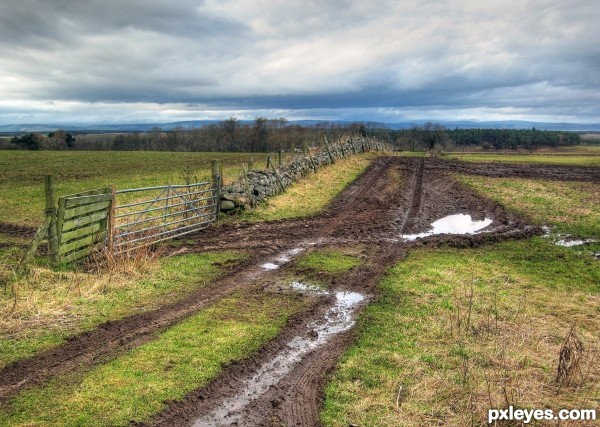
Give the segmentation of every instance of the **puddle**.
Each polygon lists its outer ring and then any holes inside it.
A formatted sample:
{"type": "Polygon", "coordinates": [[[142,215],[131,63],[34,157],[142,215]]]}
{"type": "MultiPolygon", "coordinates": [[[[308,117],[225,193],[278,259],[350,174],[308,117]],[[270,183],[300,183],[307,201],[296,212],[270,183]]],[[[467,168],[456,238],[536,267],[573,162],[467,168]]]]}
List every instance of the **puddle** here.
{"type": "Polygon", "coordinates": [[[353,314],[361,302],[365,299],[363,295],[353,292],[335,292],[335,303],[328,309],[323,318],[308,325],[308,335],[295,337],[288,342],[285,349],[281,351],[272,359],[261,366],[251,378],[242,382],[238,388],[242,391],[224,401],[220,407],[205,416],[195,421],[194,427],[224,426],[239,425],[244,408],[254,400],[258,398],[285,377],[307,353],[325,343],[334,335],[348,330],[354,325],[353,314]]]}
{"type": "Polygon", "coordinates": [[[557,239],[559,240],[554,240],[554,244],[557,245],[565,247],[572,247],[582,245],[584,244],[597,242],[599,240],[593,239],[581,239],[573,237],[564,237],[562,238],[557,239]]]}
{"type": "Polygon", "coordinates": [[[466,214],[455,214],[439,219],[432,223],[432,229],[426,232],[409,235],[400,236],[406,240],[413,240],[424,237],[441,234],[475,234],[492,223],[493,219],[487,218],[480,221],[472,220],[471,216],[466,214]]]}
{"type": "Polygon", "coordinates": [[[552,234],[552,228],[547,226],[541,226],[545,233],[543,237],[551,238],[554,244],[556,245],[570,248],[571,247],[582,245],[589,243],[595,243],[600,241],[596,239],[585,239],[579,238],[575,236],[564,234],[552,234]]]}
{"type": "Polygon", "coordinates": [[[328,295],[329,293],[328,291],[323,289],[318,285],[308,284],[301,282],[293,282],[290,284],[290,288],[296,291],[304,293],[309,293],[321,295],[328,295]]]}
{"type": "Polygon", "coordinates": [[[273,263],[264,263],[266,264],[262,264],[261,267],[267,270],[272,270],[277,269],[281,266],[280,265],[273,263]]]}
{"type": "MultiPolygon", "coordinates": [[[[279,268],[283,265],[290,262],[293,258],[305,249],[300,247],[299,248],[295,248],[278,255],[272,262],[268,262],[261,265],[262,268],[266,270],[275,270],[279,268]]],[[[309,245],[313,243],[307,243],[309,245]]]]}

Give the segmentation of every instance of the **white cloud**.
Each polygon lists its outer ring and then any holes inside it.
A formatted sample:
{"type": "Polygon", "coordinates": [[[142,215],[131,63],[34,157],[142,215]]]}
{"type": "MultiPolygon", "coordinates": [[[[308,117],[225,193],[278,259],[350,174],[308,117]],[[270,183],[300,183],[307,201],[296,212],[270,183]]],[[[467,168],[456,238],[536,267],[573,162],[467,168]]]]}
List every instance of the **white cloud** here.
{"type": "Polygon", "coordinates": [[[499,0],[484,2],[471,0],[387,1],[362,2],[351,0],[289,2],[278,0],[206,0],[122,2],[113,0],[49,1],[23,0],[0,4],[0,86],[3,96],[0,124],[37,117],[55,121],[116,119],[130,117],[148,120],[174,120],[234,112],[288,112],[290,116],[308,113],[336,116],[359,115],[393,117],[419,115],[423,118],[450,118],[474,115],[519,118],[544,117],[600,122],[600,46],[594,21],[600,10],[597,0],[529,0],[518,2],[499,0]],[[192,102],[202,107],[191,110],[184,106],[192,102]]]}

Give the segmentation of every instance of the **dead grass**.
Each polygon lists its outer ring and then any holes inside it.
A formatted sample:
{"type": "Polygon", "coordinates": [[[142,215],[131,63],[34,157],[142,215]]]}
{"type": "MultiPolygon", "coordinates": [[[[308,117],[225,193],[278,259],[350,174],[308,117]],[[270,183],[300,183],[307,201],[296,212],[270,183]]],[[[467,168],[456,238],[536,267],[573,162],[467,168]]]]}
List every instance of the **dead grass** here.
{"type": "Polygon", "coordinates": [[[92,262],[74,271],[55,271],[41,267],[32,267],[28,276],[12,283],[0,297],[0,367],[57,344],[70,335],[90,329],[105,321],[117,319],[124,316],[156,308],[165,303],[165,299],[172,301],[200,287],[205,286],[222,271],[223,266],[242,259],[243,255],[230,252],[197,254],[189,254],[158,260],[158,253],[144,249],[118,258],[98,258],[98,263],[92,262]]]}

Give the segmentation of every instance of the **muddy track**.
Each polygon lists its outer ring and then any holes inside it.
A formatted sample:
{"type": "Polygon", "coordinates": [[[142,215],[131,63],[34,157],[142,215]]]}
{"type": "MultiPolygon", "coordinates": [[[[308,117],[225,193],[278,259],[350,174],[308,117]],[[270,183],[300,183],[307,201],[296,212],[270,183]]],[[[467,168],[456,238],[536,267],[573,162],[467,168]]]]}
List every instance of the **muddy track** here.
{"type": "MultiPolygon", "coordinates": [[[[376,284],[384,271],[404,256],[411,247],[426,245],[474,246],[502,240],[526,237],[541,232],[521,216],[504,210],[501,206],[466,189],[450,178],[452,172],[470,173],[489,172],[488,168],[461,164],[457,167],[456,162],[391,157],[377,159],[325,212],[312,218],[268,223],[232,225],[213,228],[187,238],[183,249],[190,251],[230,249],[251,249],[256,255],[208,287],[197,291],[184,299],[153,311],[106,323],[91,331],[74,337],[60,346],[0,370],[0,402],[20,391],[74,369],[85,369],[114,358],[126,351],[149,341],[166,328],[224,297],[242,286],[248,286],[269,275],[259,265],[278,254],[310,243],[319,247],[360,244],[367,259],[367,266],[353,270],[348,277],[335,279],[330,285],[347,291],[356,290],[372,297],[376,294],[376,284]],[[461,212],[469,213],[475,218],[493,217],[489,232],[471,236],[438,236],[405,243],[400,234],[425,230],[431,222],[444,216],[461,212]],[[390,179],[390,172],[398,172],[399,179],[390,179]]],[[[244,409],[245,425],[316,425],[321,396],[318,391],[339,357],[352,339],[352,332],[345,332],[311,352],[274,387],[256,399],[244,409]]],[[[247,360],[232,364],[207,387],[192,393],[184,400],[172,403],[150,424],[163,425],[192,425],[195,419],[210,409],[218,407],[227,396],[239,390],[241,380],[285,346],[289,338],[306,332],[307,325],[324,312],[323,302],[315,302],[313,308],[293,319],[279,336],[247,360]]],[[[547,175],[569,179],[587,177],[593,180],[597,171],[578,171],[571,175],[564,171],[558,174],[552,169],[547,175]]],[[[509,174],[524,168],[506,166],[509,174]]]]}
{"type": "MultiPolygon", "coordinates": [[[[353,241],[363,243],[368,262],[366,266],[352,270],[347,276],[340,278],[335,285],[346,291],[358,291],[373,298],[377,295],[377,284],[385,270],[406,255],[410,248],[425,245],[448,245],[458,247],[471,247],[503,240],[526,237],[539,233],[539,229],[528,225],[526,219],[503,210],[499,205],[482,198],[453,181],[445,173],[427,167],[427,161],[413,159],[407,162],[395,159],[385,162],[384,169],[399,168],[403,174],[403,179],[392,186],[370,180],[366,182],[371,190],[355,191],[352,214],[340,217],[349,227],[341,227],[331,232],[330,237],[353,236],[353,241]],[[397,236],[406,228],[417,229],[429,216],[439,217],[461,211],[466,208],[475,216],[493,215],[499,221],[492,233],[467,236],[438,236],[411,242],[402,242],[393,238],[383,239],[382,236],[397,236]],[[365,217],[365,209],[369,212],[371,222],[379,226],[366,230],[353,230],[356,215],[365,217]],[[375,242],[372,235],[374,231],[381,238],[375,242]],[[435,190],[443,184],[440,191],[435,190]]],[[[294,335],[308,335],[306,325],[323,313],[314,310],[313,317],[304,317],[300,323],[290,323],[281,334],[258,353],[226,370],[206,387],[191,393],[181,401],[171,403],[149,423],[141,425],[165,426],[180,425],[209,426],[243,425],[252,426],[312,426],[319,425],[318,416],[322,401],[322,390],[329,374],[334,368],[340,356],[353,339],[353,332],[347,331],[339,334],[323,345],[312,350],[296,363],[290,362],[290,369],[283,378],[263,392],[252,380],[286,345],[294,335]],[[249,390],[258,394],[252,401],[246,402],[241,396],[249,390]],[[236,408],[227,412],[226,407],[236,408]]],[[[384,176],[384,170],[379,175],[384,176]]]]}

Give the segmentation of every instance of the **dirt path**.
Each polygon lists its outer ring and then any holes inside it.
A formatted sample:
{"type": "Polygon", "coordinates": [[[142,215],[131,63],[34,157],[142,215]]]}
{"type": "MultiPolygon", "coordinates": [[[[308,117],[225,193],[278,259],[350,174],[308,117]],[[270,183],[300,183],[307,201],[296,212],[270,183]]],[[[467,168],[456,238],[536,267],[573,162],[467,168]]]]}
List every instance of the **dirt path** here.
{"type": "MultiPolygon", "coordinates": [[[[341,242],[359,242],[364,245],[368,263],[363,267],[355,269],[332,284],[333,291],[358,292],[368,300],[376,296],[376,286],[385,270],[406,255],[411,246],[446,244],[458,246],[474,246],[491,241],[528,236],[540,231],[530,226],[524,218],[505,211],[495,203],[481,198],[448,178],[446,174],[428,166],[425,160],[388,159],[377,176],[387,178],[380,182],[364,178],[361,186],[348,192],[352,197],[352,209],[337,218],[339,226],[328,225],[323,229],[330,234],[323,244],[334,246],[341,242]],[[404,242],[398,238],[404,231],[417,230],[429,220],[464,211],[478,217],[493,215],[498,222],[491,233],[469,236],[439,236],[415,242],[404,242]],[[390,185],[388,172],[393,169],[401,171],[404,178],[390,185]]],[[[286,348],[295,346],[297,339],[308,343],[319,327],[319,318],[323,316],[323,306],[309,315],[290,324],[280,335],[252,357],[229,368],[206,387],[189,394],[186,399],[170,404],[147,425],[160,426],[183,425],[198,426],[223,426],[236,425],[259,426],[314,426],[319,424],[318,417],[324,383],[343,352],[353,340],[352,330],[343,330],[318,346],[309,348],[301,358],[286,356],[286,348]],[[264,380],[276,375],[270,369],[271,364],[285,368],[285,372],[266,388],[264,380]]],[[[357,307],[352,316],[356,316],[364,304],[357,307]]]]}
{"type": "MultiPolygon", "coordinates": [[[[501,174],[504,167],[508,174],[534,174],[533,170],[558,179],[579,179],[596,180],[599,171],[572,167],[572,174],[562,168],[549,167],[547,171],[537,168],[496,165],[494,169],[451,161],[385,157],[377,159],[325,212],[312,218],[268,223],[231,225],[212,228],[192,237],[198,242],[185,248],[190,251],[233,249],[251,249],[256,255],[211,285],[185,298],[154,311],[107,323],[89,332],[77,336],[55,348],[9,366],[0,371],[0,402],[22,390],[42,383],[53,377],[75,369],[83,369],[113,359],[125,351],[149,341],[166,328],[224,297],[239,288],[260,281],[267,282],[279,273],[263,269],[260,265],[284,255],[291,261],[294,255],[320,247],[360,244],[366,261],[365,266],[352,270],[347,277],[338,277],[330,283],[332,292],[358,292],[368,300],[376,296],[376,284],[385,270],[404,256],[412,246],[447,244],[459,247],[533,235],[540,230],[529,225],[526,218],[506,211],[496,203],[480,197],[449,178],[449,172],[501,174]],[[494,218],[489,232],[468,236],[436,236],[411,242],[403,241],[401,234],[423,231],[435,220],[455,213],[469,213],[475,218],[494,218]]],[[[236,411],[246,425],[316,425],[320,403],[320,391],[326,377],[353,338],[349,328],[333,335],[325,342],[302,354],[276,383],[236,411]]],[[[312,337],[316,324],[330,309],[333,297],[317,298],[311,309],[293,318],[280,335],[248,359],[231,365],[205,388],[192,393],[184,400],[170,403],[150,424],[160,425],[227,425],[199,419],[239,394],[241,386],[285,348],[296,337],[312,337]]],[[[353,309],[360,311],[360,304],[353,309]]]]}

